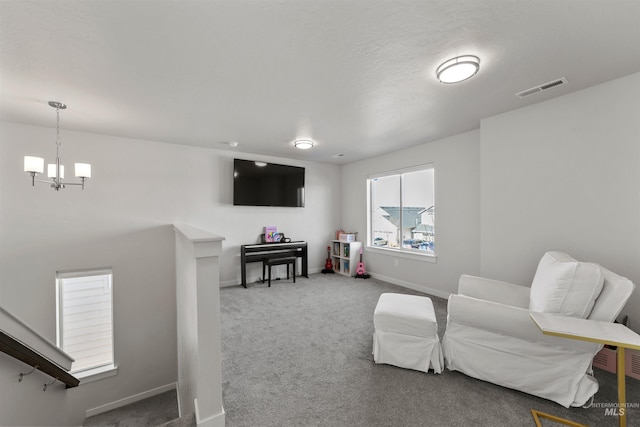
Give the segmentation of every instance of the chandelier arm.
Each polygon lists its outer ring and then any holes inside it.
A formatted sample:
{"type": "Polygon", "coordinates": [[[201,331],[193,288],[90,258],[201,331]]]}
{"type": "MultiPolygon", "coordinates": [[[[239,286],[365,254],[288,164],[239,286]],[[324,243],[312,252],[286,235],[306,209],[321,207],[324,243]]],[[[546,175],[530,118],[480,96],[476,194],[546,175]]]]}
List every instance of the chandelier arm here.
{"type": "MultiPolygon", "coordinates": [[[[55,184],[55,182],[53,178],[50,180],[44,180],[34,179],[34,182],[44,183],[51,184],[55,184]]],[[[66,186],[67,185],[84,185],[80,182],[68,182],[60,181],[59,184],[62,185],[66,186]]]]}
{"type": "Polygon", "coordinates": [[[77,185],[81,186],[85,184],[82,183],[72,182],[60,182],[60,185],[64,186],[71,185],[77,185]]]}

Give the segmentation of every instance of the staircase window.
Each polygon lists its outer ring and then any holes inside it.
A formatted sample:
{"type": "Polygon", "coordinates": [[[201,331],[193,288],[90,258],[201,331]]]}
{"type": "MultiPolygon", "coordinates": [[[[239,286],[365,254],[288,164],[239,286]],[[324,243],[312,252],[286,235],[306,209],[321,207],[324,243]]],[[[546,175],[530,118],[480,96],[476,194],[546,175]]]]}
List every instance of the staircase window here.
{"type": "Polygon", "coordinates": [[[113,300],[112,273],[111,269],[96,269],[92,270],[57,272],[56,276],[57,304],[57,345],[76,360],[73,363],[71,373],[80,377],[84,374],[89,375],[100,369],[110,369],[114,367],[113,346],[113,300]]]}

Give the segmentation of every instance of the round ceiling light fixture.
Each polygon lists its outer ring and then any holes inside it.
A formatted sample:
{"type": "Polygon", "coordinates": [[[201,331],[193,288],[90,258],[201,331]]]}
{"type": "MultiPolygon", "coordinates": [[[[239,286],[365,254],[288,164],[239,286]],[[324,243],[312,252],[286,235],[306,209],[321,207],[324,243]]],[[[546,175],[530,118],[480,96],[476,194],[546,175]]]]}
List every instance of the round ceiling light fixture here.
{"type": "Polygon", "coordinates": [[[312,140],[306,139],[301,139],[294,141],[294,145],[296,148],[304,150],[312,148],[314,146],[314,142],[312,140]]]}
{"type": "Polygon", "coordinates": [[[444,62],[436,70],[436,75],[439,81],[446,84],[458,83],[473,77],[479,70],[480,59],[476,56],[470,55],[462,55],[444,62]]]}

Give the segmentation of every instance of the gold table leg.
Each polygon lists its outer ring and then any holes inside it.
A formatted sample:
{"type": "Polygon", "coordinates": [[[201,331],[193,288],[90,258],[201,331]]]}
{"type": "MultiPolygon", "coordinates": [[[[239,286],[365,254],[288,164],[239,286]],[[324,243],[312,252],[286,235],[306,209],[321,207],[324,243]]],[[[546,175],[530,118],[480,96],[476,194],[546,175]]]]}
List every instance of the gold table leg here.
{"type": "Polygon", "coordinates": [[[618,400],[619,406],[618,410],[619,418],[619,427],[627,427],[626,416],[626,406],[625,371],[625,356],[624,347],[618,346],[617,349],[617,369],[618,391],[618,400]]]}
{"type": "Polygon", "coordinates": [[[586,425],[582,424],[572,421],[565,419],[549,414],[531,409],[531,412],[537,427],[543,427],[539,419],[540,418],[545,418],[550,420],[567,426],[574,427],[589,427],[586,425]]]}

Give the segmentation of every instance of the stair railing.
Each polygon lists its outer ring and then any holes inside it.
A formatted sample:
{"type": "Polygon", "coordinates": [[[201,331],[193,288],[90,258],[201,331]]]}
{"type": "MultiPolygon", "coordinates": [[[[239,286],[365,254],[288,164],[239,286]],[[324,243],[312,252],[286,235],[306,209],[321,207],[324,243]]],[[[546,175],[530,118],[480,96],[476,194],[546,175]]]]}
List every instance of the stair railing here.
{"type": "Polygon", "coordinates": [[[2,331],[0,331],[0,350],[8,355],[33,367],[32,370],[26,373],[19,373],[18,380],[20,383],[24,377],[33,373],[36,369],[54,378],[54,381],[48,384],[46,382],[43,387],[44,391],[56,381],[61,381],[69,388],[78,386],[80,381],[75,377],[49,359],[33,350],[18,340],[2,331]]]}

